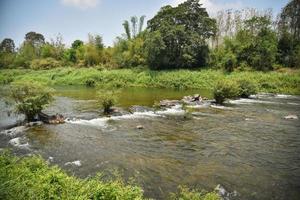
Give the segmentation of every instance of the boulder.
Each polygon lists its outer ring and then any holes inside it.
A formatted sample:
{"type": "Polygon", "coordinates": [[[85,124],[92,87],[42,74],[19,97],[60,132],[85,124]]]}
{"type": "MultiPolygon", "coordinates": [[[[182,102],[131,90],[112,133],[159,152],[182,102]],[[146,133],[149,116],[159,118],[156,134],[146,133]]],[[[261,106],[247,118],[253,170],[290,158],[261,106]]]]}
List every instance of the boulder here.
{"type": "Polygon", "coordinates": [[[162,107],[172,107],[177,105],[181,103],[180,102],[179,100],[162,100],[161,102],[160,100],[159,106],[162,107]]]}
{"type": "Polygon", "coordinates": [[[143,129],[145,128],[141,125],[136,126],[137,129],[143,129]]]}
{"type": "Polygon", "coordinates": [[[65,118],[61,115],[60,114],[52,115],[51,116],[44,113],[39,113],[38,116],[39,120],[40,120],[45,123],[50,124],[58,124],[65,123],[65,118]]]}

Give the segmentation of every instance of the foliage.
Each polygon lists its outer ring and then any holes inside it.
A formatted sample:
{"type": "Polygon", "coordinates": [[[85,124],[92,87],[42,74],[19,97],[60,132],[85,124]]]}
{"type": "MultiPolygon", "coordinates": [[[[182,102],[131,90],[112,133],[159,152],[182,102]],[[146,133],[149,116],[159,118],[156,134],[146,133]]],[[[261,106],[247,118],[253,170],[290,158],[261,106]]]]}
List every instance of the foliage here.
{"type": "Polygon", "coordinates": [[[108,114],[112,112],[112,109],[111,109],[117,102],[117,92],[115,90],[111,89],[112,90],[102,90],[98,91],[97,96],[98,101],[100,104],[103,110],[104,114],[108,114]]]}
{"type": "Polygon", "coordinates": [[[216,103],[220,104],[224,104],[223,103],[226,99],[235,98],[239,96],[239,86],[235,81],[227,80],[220,80],[216,85],[213,91],[213,93],[216,103]]]}
{"type": "Polygon", "coordinates": [[[85,85],[88,87],[95,87],[96,82],[95,81],[94,79],[88,79],[85,81],[85,85]]]}
{"type": "Polygon", "coordinates": [[[216,32],[215,20],[211,19],[205,9],[201,7],[198,0],[189,0],[176,7],[166,6],[161,8],[161,9],[152,19],[148,21],[148,28],[151,34],[147,37],[149,37],[147,44],[148,54],[147,56],[150,67],[154,69],[179,68],[185,67],[190,68],[202,66],[205,66],[208,58],[208,47],[205,40],[209,38],[216,32]],[[161,45],[155,48],[156,44],[160,44],[161,45]],[[156,43],[152,44],[152,42],[156,43]]]}
{"type": "Polygon", "coordinates": [[[0,52],[0,68],[9,68],[14,66],[13,63],[14,65],[16,55],[13,53],[4,52],[0,52]]]}
{"type": "Polygon", "coordinates": [[[99,70],[95,68],[82,68],[64,67],[62,68],[56,68],[48,70],[11,69],[6,69],[0,70],[0,83],[4,83],[8,77],[14,80],[18,80],[22,81],[29,80],[37,81],[49,85],[85,85],[86,79],[94,79],[97,85],[123,87],[142,87],[165,88],[187,89],[188,88],[213,89],[217,82],[222,79],[237,80],[241,79],[241,77],[246,77],[256,84],[259,92],[281,93],[292,94],[300,94],[300,73],[299,69],[283,68],[277,71],[268,72],[268,73],[256,71],[235,71],[229,74],[225,73],[221,70],[203,69],[199,71],[181,70],[159,71],[155,71],[144,69],[119,69],[109,70],[103,69],[99,70]]]}
{"type": "Polygon", "coordinates": [[[15,44],[13,40],[9,38],[5,38],[5,40],[4,38],[0,44],[0,52],[10,53],[14,53],[15,51],[15,44]]]}
{"type": "Polygon", "coordinates": [[[10,96],[14,101],[16,104],[16,111],[25,115],[25,116],[28,121],[32,121],[38,113],[40,113],[46,105],[50,103],[52,99],[52,93],[51,89],[48,88],[37,82],[31,81],[16,81],[11,84],[10,96]]]}
{"type": "Polygon", "coordinates": [[[49,69],[56,68],[61,66],[61,63],[53,58],[49,57],[50,58],[40,59],[35,59],[31,61],[30,66],[31,69],[49,69]]]}
{"type": "Polygon", "coordinates": [[[176,200],[221,200],[221,198],[216,192],[212,192],[208,193],[204,191],[195,190],[191,190],[186,187],[180,186],[179,189],[179,194],[171,194],[171,199],[176,200]]]}
{"type": "Polygon", "coordinates": [[[94,178],[86,179],[79,179],[72,176],[69,176],[63,171],[56,166],[49,167],[42,158],[38,156],[34,156],[21,158],[13,156],[6,152],[0,154],[0,199],[20,200],[25,199],[31,200],[36,199],[76,199],[80,200],[91,199],[95,200],[106,199],[122,199],[127,200],[134,199],[136,200],[143,199],[143,192],[141,188],[136,186],[127,185],[121,180],[116,180],[102,181],[100,175],[94,178]]]}
{"type": "Polygon", "coordinates": [[[142,66],[146,64],[146,60],[144,48],[144,39],[140,37],[136,37],[136,38],[129,40],[127,40],[120,38],[116,41],[113,54],[113,57],[120,68],[142,66]]]}
{"type": "Polygon", "coordinates": [[[239,86],[239,96],[244,98],[248,98],[251,95],[257,94],[258,90],[258,88],[256,84],[252,81],[249,79],[245,78],[243,79],[237,80],[237,82],[239,86]]]}

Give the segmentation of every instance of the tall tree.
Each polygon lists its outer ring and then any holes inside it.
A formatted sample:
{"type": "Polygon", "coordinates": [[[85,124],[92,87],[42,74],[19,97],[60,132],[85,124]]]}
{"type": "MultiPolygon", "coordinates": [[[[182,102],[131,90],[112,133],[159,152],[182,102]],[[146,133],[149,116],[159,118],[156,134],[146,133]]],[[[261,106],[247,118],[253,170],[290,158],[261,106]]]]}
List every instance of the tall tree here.
{"type": "Polygon", "coordinates": [[[34,32],[32,31],[33,32],[28,32],[25,36],[25,42],[26,42],[32,45],[33,47],[38,48],[42,46],[45,42],[45,39],[43,35],[39,33],[34,32]]]}
{"type": "Polygon", "coordinates": [[[131,34],[130,27],[128,20],[125,20],[123,24],[124,29],[128,40],[132,39],[131,38],[131,34]]]}
{"type": "Polygon", "coordinates": [[[13,40],[9,38],[5,38],[5,40],[4,38],[0,45],[0,52],[11,53],[13,53],[15,50],[15,44],[13,40]]]}
{"type": "Polygon", "coordinates": [[[206,63],[208,56],[208,48],[206,40],[215,35],[216,31],[216,23],[214,19],[210,18],[205,8],[204,9],[198,0],[188,0],[177,7],[166,6],[161,8],[159,12],[150,20],[148,22],[148,28],[150,32],[150,37],[154,38],[148,38],[146,42],[148,51],[148,61],[150,66],[157,69],[172,68],[180,68],[184,67],[188,68],[204,66],[206,63]],[[161,48],[154,48],[152,42],[159,44],[161,48]],[[151,54],[157,55],[154,58],[151,54]]]}
{"type": "Polygon", "coordinates": [[[292,34],[295,39],[300,40],[300,0],[291,0],[283,9],[280,15],[280,19],[279,24],[281,31],[287,31],[292,34]]]}
{"type": "Polygon", "coordinates": [[[130,22],[127,20],[124,21],[122,25],[123,25],[125,31],[126,39],[128,39],[128,40],[136,38],[143,30],[144,21],[146,16],[145,17],[144,15],[139,18],[136,16],[132,16],[130,22]],[[130,24],[131,21],[131,26],[130,24]]]}

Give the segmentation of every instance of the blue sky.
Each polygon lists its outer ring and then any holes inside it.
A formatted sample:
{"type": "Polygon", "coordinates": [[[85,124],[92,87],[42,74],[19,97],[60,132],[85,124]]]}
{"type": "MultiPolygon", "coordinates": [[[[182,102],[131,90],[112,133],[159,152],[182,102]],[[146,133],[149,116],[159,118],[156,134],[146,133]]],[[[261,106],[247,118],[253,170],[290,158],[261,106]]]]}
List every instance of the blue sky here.
{"type": "MultiPolygon", "coordinates": [[[[88,33],[96,33],[102,35],[105,45],[112,45],[115,38],[123,33],[122,22],[134,15],[140,16],[146,15],[146,20],[150,19],[161,7],[168,4],[175,5],[185,0],[0,0],[0,40],[8,37],[14,39],[17,46],[22,42],[26,33],[32,31],[41,33],[48,39],[53,38],[59,33],[62,35],[65,43],[70,44],[73,40],[78,39],[86,41],[88,33]]],[[[271,8],[277,14],[283,6],[287,4],[288,0],[200,0],[208,9],[210,13],[222,9],[252,7],[260,9],[271,8]]]]}

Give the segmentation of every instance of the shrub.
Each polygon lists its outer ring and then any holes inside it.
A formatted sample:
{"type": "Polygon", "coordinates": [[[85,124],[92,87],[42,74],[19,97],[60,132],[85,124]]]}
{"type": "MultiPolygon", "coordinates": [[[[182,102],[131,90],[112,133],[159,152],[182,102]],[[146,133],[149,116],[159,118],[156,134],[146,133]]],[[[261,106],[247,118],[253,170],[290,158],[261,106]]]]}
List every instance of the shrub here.
{"type": "Polygon", "coordinates": [[[221,198],[216,192],[212,192],[208,193],[204,191],[192,190],[189,189],[185,187],[180,186],[179,189],[179,194],[171,194],[171,199],[176,200],[221,200],[221,198]]]}
{"type": "Polygon", "coordinates": [[[239,93],[239,88],[237,83],[233,81],[225,80],[221,80],[223,81],[219,81],[214,88],[213,93],[214,97],[216,101],[216,103],[221,104],[228,98],[234,98],[238,97],[239,93]]]}
{"type": "Polygon", "coordinates": [[[40,113],[46,105],[50,103],[53,98],[52,95],[52,90],[44,86],[37,82],[29,81],[20,81],[18,82],[13,82],[11,85],[11,90],[10,97],[15,101],[16,105],[16,111],[25,115],[27,121],[32,121],[38,113],[40,113]]]}
{"type": "Polygon", "coordinates": [[[239,85],[239,96],[244,98],[248,98],[249,96],[257,93],[258,89],[257,85],[252,81],[248,79],[241,79],[237,81],[239,85]]]}
{"type": "Polygon", "coordinates": [[[228,53],[225,57],[223,61],[224,69],[228,72],[233,72],[237,62],[236,56],[232,53],[228,53]]]}
{"type": "Polygon", "coordinates": [[[108,114],[112,112],[112,106],[114,106],[117,102],[117,93],[116,91],[108,90],[100,90],[97,95],[98,101],[100,104],[103,110],[104,114],[108,114]]]}
{"type": "Polygon", "coordinates": [[[96,83],[94,79],[88,79],[85,81],[85,85],[88,87],[95,87],[96,83]]]}
{"type": "Polygon", "coordinates": [[[35,59],[31,61],[30,66],[31,69],[49,69],[56,68],[61,66],[61,63],[53,58],[47,58],[43,59],[35,59]]]}
{"type": "Polygon", "coordinates": [[[92,199],[96,200],[105,199],[130,199],[143,200],[143,192],[141,188],[136,186],[127,185],[121,180],[113,180],[103,181],[101,176],[84,180],[71,176],[69,176],[63,171],[56,166],[50,167],[40,156],[34,156],[21,158],[13,156],[9,153],[5,152],[6,153],[0,153],[0,199],[18,200],[25,199],[31,200],[36,199],[76,199],[80,200],[87,199],[92,199]]]}

